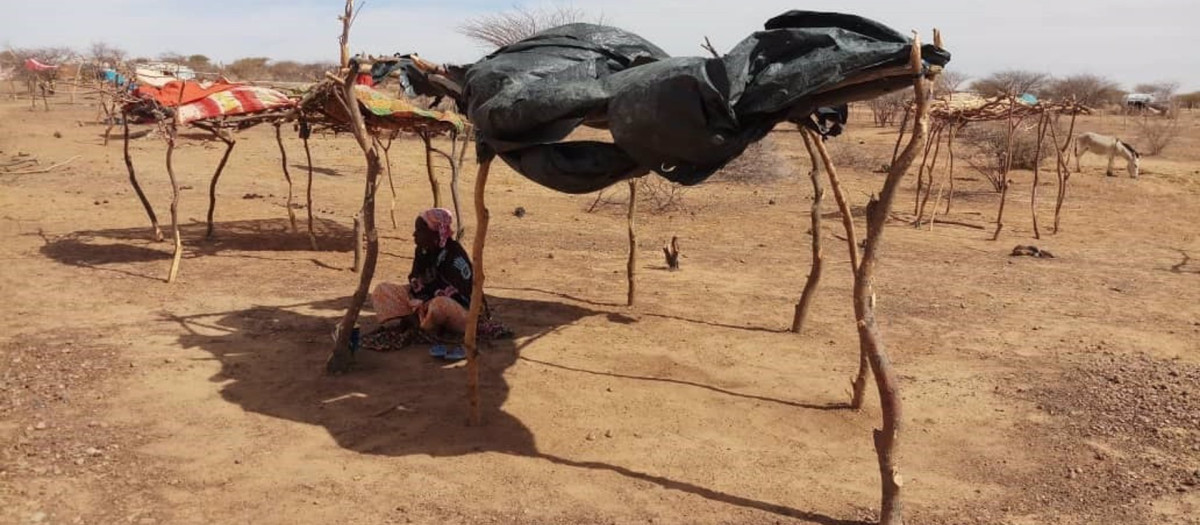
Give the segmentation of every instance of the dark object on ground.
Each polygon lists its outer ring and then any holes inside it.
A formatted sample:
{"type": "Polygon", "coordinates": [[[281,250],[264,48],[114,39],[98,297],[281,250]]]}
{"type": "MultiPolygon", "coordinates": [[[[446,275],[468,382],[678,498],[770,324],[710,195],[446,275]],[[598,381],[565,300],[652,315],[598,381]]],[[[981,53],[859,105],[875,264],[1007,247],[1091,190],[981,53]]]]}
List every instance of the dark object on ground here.
{"type": "Polygon", "coordinates": [[[664,246],[663,250],[668,268],[673,271],[679,269],[679,260],[680,254],[678,246],[678,240],[677,236],[673,236],[670,242],[664,246]]]}
{"type": "MultiPolygon", "coordinates": [[[[499,154],[504,161],[525,177],[562,193],[588,193],[652,171],[676,183],[697,185],[764,136],[779,122],[808,120],[819,109],[872,98],[912,85],[909,38],[877,22],[846,14],[791,11],[767,21],[766,30],[753,33],[721,58],[672,57],[645,39],[617,28],[588,24],[571,24],[554,28],[496,51],[467,69],[464,96],[469,119],[476,127],[481,147],[499,154]],[[614,143],[563,140],[580,125],[610,129],[614,143]]],[[[934,46],[923,46],[922,57],[929,66],[944,66],[950,54],[934,46]]],[[[827,124],[839,118],[837,108],[822,117],[827,124]]]]}
{"type": "Polygon", "coordinates": [[[518,207],[513,211],[514,216],[518,217],[519,218],[523,218],[526,214],[526,210],[522,207],[518,207]]]}
{"type": "Polygon", "coordinates": [[[1047,251],[1039,249],[1038,247],[1030,245],[1017,245],[1012,251],[1010,255],[1013,256],[1029,256],[1039,258],[1054,258],[1054,255],[1047,251]]]}

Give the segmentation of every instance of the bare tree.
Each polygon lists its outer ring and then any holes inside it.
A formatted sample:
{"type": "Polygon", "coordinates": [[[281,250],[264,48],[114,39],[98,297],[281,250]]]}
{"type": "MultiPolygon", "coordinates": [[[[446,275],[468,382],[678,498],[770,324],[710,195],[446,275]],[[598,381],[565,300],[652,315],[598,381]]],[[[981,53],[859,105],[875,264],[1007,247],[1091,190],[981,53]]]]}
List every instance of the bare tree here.
{"type": "Polygon", "coordinates": [[[546,29],[572,23],[584,22],[603,23],[603,16],[591,16],[584,10],[570,6],[556,6],[535,9],[526,7],[517,7],[508,11],[478,16],[467,20],[457,27],[457,32],[475,41],[483,47],[488,48],[502,47],[524,39],[546,29]]]}
{"type": "Polygon", "coordinates": [[[115,65],[123,61],[127,55],[126,51],[104,42],[94,42],[90,48],[90,56],[92,60],[98,63],[107,63],[111,65],[115,65]]]}
{"type": "Polygon", "coordinates": [[[964,72],[953,70],[945,70],[939,76],[936,83],[933,87],[934,98],[940,97],[960,91],[963,86],[971,77],[964,72]]]}
{"type": "Polygon", "coordinates": [[[894,123],[899,116],[903,113],[911,100],[911,93],[907,91],[898,91],[869,100],[867,104],[871,111],[874,122],[877,126],[882,127],[888,126],[894,123]]]}
{"type": "Polygon", "coordinates": [[[1038,95],[1047,87],[1051,79],[1050,75],[1043,73],[1025,70],[1006,70],[994,73],[973,83],[970,89],[984,96],[994,96],[1017,95],[1028,93],[1038,95]]]}
{"type": "Polygon", "coordinates": [[[1120,102],[1121,91],[1118,83],[1109,78],[1091,74],[1079,74],[1053,80],[1045,91],[1046,95],[1058,99],[1066,99],[1073,98],[1082,105],[1093,107],[1120,102]]]}

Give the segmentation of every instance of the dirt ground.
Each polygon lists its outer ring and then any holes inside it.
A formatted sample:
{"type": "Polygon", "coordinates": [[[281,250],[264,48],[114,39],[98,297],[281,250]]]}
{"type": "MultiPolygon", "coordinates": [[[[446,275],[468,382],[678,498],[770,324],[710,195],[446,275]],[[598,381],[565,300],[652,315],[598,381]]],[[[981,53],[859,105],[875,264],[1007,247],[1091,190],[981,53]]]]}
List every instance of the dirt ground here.
{"type": "MultiPolygon", "coordinates": [[[[845,409],[857,357],[846,247],[832,198],[826,200],[824,280],[804,334],[785,332],[810,265],[807,162],[798,134],[782,129],[718,180],[686,191],[681,209],[640,213],[639,304],[624,307],[626,240],[623,206],[616,204],[585,212],[595,197],[554,194],[500,167],[493,172],[488,200],[493,216],[485,262],[492,305],[518,337],[483,350],[484,427],[466,426],[465,369],[432,360],[423,346],[390,353],[361,352],[354,372],[333,378],[322,373],[333,327],[353,290],[350,220],[362,196],[363,160],[350,137],[318,137],[313,143],[318,251],[301,232],[288,230],[285,185],[272,129],[243,132],[220,184],[215,240],[203,241],[208,178],[221,153],[214,143],[188,139],[177,153],[185,254],[178,282],[166,285],[171,243],[154,242],[123,165],[120,139],[103,146],[94,106],[58,98],[49,111],[31,111],[26,100],[0,102],[0,162],[28,153],[44,166],[75,159],[49,173],[0,175],[0,523],[688,523],[857,523],[873,521],[879,500],[878,468],[869,437],[880,421],[875,391],[863,411],[845,409]],[[680,272],[666,271],[658,248],[677,235],[684,253],[680,272]]],[[[1184,115],[1185,135],[1161,156],[1144,158],[1141,179],[1103,176],[1103,161],[1092,156],[1073,178],[1060,233],[1051,236],[1053,170],[1040,188],[1041,241],[1031,237],[1028,172],[1015,172],[1003,236],[953,224],[918,230],[897,219],[888,227],[877,289],[883,333],[901,380],[905,411],[901,453],[910,523],[983,524],[1200,523],[1200,115],[1184,115]],[[1009,257],[1016,244],[1036,244],[1057,258],[1009,257]]],[[[382,252],[377,280],[400,280],[410,266],[412,217],[431,202],[417,140],[405,139],[392,148],[398,195],[392,227],[390,190],[381,192],[382,252]]],[[[861,112],[848,133],[829,144],[839,158],[867,158],[843,165],[842,178],[858,211],[883,178],[869,169],[888,161],[895,130],[875,128],[861,112]]],[[[170,234],[164,141],[152,136],[132,141],[139,177],[170,234]]],[[[983,226],[994,219],[998,197],[978,174],[960,166],[951,220],[983,226]]],[[[1116,133],[1137,143],[1135,126],[1113,116],[1084,118],[1078,130],[1116,133]]],[[[286,142],[299,204],[304,202],[303,148],[291,133],[286,142]]],[[[912,217],[914,179],[910,176],[897,200],[897,218],[912,217]]],[[[462,185],[468,200],[475,166],[469,165],[462,185]]],[[[467,209],[468,242],[475,218],[467,209]]]]}

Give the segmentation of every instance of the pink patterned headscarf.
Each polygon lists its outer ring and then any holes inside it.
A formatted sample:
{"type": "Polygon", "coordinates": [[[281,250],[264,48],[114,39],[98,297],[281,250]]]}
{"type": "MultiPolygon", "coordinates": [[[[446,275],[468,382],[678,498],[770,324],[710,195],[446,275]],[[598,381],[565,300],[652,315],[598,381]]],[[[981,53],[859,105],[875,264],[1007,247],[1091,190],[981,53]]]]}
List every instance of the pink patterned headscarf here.
{"type": "Polygon", "coordinates": [[[445,247],[446,243],[452,236],[453,213],[444,208],[431,208],[422,212],[419,216],[426,224],[429,228],[437,233],[439,238],[439,247],[445,247]]]}

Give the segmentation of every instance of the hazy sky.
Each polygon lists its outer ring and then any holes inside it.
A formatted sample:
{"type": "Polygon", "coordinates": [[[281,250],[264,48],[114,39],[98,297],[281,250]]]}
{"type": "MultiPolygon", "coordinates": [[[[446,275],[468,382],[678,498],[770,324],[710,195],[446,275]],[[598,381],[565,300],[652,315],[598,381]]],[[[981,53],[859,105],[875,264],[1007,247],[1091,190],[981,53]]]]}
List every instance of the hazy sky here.
{"type": "MultiPolygon", "coordinates": [[[[589,0],[569,4],[603,16],[606,23],[636,32],[676,55],[702,54],[699,44],[706,35],[724,52],[776,14],[794,8],[849,12],[875,19],[904,32],[918,28],[928,38],[930,28],[939,26],[954,57],[950,67],[976,77],[1004,68],[1032,69],[1056,74],[1093,73],[1109,76],[1130,88],[1136,83],[1169,80],[1179,81],[1184,91],[1200,90],[1200,0],[1012,0],[998,1],[958,0],[811,0],[807,2],[764,0],[589,0]]],[[[55,0],[51,2],[6,2],[4,18],[0,18],[0,43],[15,47],[63,46],[84,49],[97,40],[114,44],[137,56],[154,56],[164,51],[206,55],[225,62],[248,55],[305,61],[336,60],[341,0],[55,0]]],[[[454,31],[458,24],[472,16],[522,5],[547,5],[535,2],[475,0],[368,0],[351,37],[353,51],[375,53],[416,52],[434,61],[468,63],[480,57],[485,51],[454,31]]]]}

